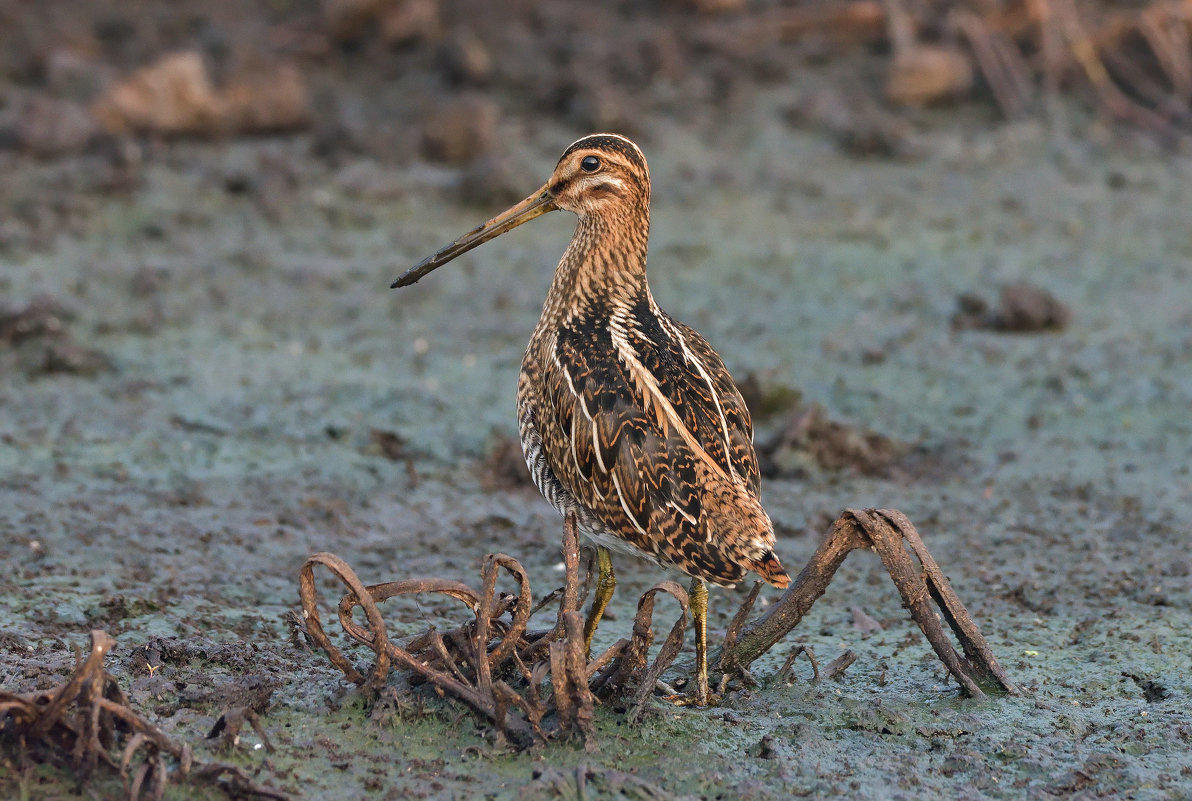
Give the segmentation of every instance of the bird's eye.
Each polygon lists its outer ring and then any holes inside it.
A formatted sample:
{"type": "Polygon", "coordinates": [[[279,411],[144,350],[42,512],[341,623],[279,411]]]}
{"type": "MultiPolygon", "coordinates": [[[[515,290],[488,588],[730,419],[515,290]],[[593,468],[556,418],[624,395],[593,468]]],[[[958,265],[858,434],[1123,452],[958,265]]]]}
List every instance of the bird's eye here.
{"type": "Polygon", "coordinates": [[[581,169],[588,173],[592,173],[598,170],[601,165],[600,159],[592,154],[582,159],[580,163],[581,169]]]}

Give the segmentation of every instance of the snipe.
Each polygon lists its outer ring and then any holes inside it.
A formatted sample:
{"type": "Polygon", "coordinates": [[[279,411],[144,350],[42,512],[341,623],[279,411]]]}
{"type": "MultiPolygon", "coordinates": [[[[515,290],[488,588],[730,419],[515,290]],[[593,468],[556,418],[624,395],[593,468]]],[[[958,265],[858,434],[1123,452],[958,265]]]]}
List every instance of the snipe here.
{"type": "Polygon", "coordinates": [[[615,134],[594,134],[578,140],[566,149],[546,184],[528,198],[456,240],[398,278],[392,286],[407,286],[463,253],[538,216],[559,209],[575,212],[580,222],[557,268],[540,318],[523,358],[517,400],[522,448],[533,479],[545,498],[564,515],[573,514],[581,531],[596,543],[600,575],[584,632],[588,645],[616,583],[608,548],[624,550],[692,576],[691,608],[696,627],[698,704],[708,701],[705,582],[732,587],[751,570],[779,588],[791,581],[775,554],[773,526],[759,500],[760,476],[749,413],[721,358],[700,334],[660,310],[647,285],[646,264],[650,216],[650,178],[645,158],[634,142],[615,134]]]}

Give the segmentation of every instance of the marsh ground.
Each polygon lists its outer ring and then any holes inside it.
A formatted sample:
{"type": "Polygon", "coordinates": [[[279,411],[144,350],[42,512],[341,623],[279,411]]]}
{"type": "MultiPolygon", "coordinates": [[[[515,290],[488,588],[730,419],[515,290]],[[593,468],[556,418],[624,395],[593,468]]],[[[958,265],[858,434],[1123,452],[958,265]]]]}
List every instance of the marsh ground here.
{"type": "MultiPolygon", "coordinates": [[[[111,153],[90,150],[50,159],[0,151],[6,219],[0,223],[0,291],[11,310],[43,304],[55,329],[0,344],[0,686],[20,690],[60,681],[90,628],[103,627],[120,641],[109,667],[141,710],[199,749],[222,704],[262,686],[273,687],[264,722],[279,751],[264,758],[250,734],[229,758],[303,798],[574,798],[582,771],[590,798],[770,798],[832,796],[892,798],[1191,798],[1192,584],[1192,230],[1187,226],[1192,160],[1127,133],[1106,131],[1073,105],[1052,118],[1005,124],[977,105],[913,114],[898,125],[894,152],[860,153],[826,106],[848,108],[854,70],[807,65],[733,88],[730,113],[652,112],[632,124],[654,174],[651,280],[661,306],[707,335],[737,377],[753,374],[776,397],[793,388],[833,417],[913,445],[913,456],[876,476],[807,464],[763,487],[785,563],[797,570],[841,507],[896,506],[913,520],[1022,693],[981,702],[962,699],[907,618],[876,557],[854,554],[791,640],[811,644],[822,660],[854,648],[860,659],[836,682],[767,683],[786,653],[784,645],[755,666],[762,685],[707,711],[657,705],[636,728],[611,709],[598,712],[597,752],[562,742],[528,754],[498,750],[466,710],[412,690],[368,710],[323,657],[296,644],[285,618],[297,605],[297,569],[312,551],[336,551],[368,581],[432,574],[474,580],[484,553],[498,549],[521,558],[541,592],[558,584],[557,516],[491,456],[514,434],[513,395],[520,356],[572,221],[556,214],[497,241],[403,292],[386,289],[400,270],[539,184],[564,146],[586,130],[569,117],[499,116],[490,167],[431,164],[407,151],[328,146],[325,130],[246,140],[142,142],[132,181],[116,180],[111,153]],[[1049,290],[1073,310],[1063,331],[1020,335],[951,329],[958,297],[1025,280],[1049,290]],[[150,675],[134,649],[157,646],[165,664],[150,675]],[[875,633],[853,625],[854,606],[882,624],[875,633]]],[[[0,776],[5,795],[57,799],[77,792],[69,773],[44,767],[0,776]]],[[[660,577],[655,568],[622,559],[608,640],[627,630],[634,597],[660,577]]],[[[341,109],[373,104],[359,53],[348,66],[317,73],[341,109]]],[[[401,633],[452,621],[458,610],[434,600],[388,607],[401,633]]],[[[713,594],[712,629],[721,633],[741,597],[736,591],[713,594]]],[[[783,425],[781,407],[760,428],[783,425]]]]}

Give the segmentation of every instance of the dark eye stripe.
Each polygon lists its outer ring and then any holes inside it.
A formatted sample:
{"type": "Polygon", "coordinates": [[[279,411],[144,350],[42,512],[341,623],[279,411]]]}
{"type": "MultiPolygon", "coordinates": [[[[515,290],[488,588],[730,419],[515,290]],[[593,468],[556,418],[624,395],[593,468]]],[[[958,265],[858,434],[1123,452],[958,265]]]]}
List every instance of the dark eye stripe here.
{"type": "Polygon", "coordinates": [[[590,192],[594,195],[609,195],[617,197],[623,197],[623,193],[614,185],[608,182],[602,182],[590,188],[590,192]]]}

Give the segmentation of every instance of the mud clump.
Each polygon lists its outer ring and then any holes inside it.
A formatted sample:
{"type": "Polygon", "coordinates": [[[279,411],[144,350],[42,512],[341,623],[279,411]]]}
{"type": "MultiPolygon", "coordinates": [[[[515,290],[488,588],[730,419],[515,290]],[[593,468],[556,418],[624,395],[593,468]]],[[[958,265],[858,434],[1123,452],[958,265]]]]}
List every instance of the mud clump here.
{"type": "Polygon", "coordinates": [[[330,35],[338,42],[349,43],[363,39],[372,31],[378,31],[380,40],[387,46],[408,46],[421,41],[438,39],[442,34],[442,22],[438,2],[434,0],[325,0],[323,8],[330,35]]]}
{"type": "Polygon", "coordinates": [[[81,152],[98,139],[103,132],[99,125],[84,106],[71,100],[63,100],[40,95],[33,95],[24,99],[18,106],[10,134],[16,148],[40,158],[51,158],[81,152]]]}
{"type": "Polygon", "coordinates": [[[1155,703],[1167,699],[1171,694],[1170,690],[1159,681],[1135,674],[1123,671],[1122,676],[1131,679],[1138,687],[1142,691],[1144,699],[1149,703],[1155,703]]]}
{"type": "Polygon", "coordinates": [[[1007,333],[1032,333],[1058,331],[1064,329],[1072,318],[1071,310],[1048,291],[1027,283],[1016,283],[1002,287],[999,306],[995,309],[981,296],[966,293],[958,297],[958,310],[951,319],[952,330],[988,330],[1007,333]]]}
{"type": "Polygon", "coordinates": [[[35,299],[22,309],[0,309],[0,367],[17,370],[31,378],[55,374],[67,374],[91,377],[116,369],[112,360],[101,351],[83,346],[76,342],[69,326],[75,317],[68,308],[51,297],[43,296],[35,299]]]}
{"type": "Polygon", "coordinates": [[[804,404],[801,390],[777,383],[763,382],[756,374],[748,374],[738,383],[741,393],[759,431],[756,437],[756,450],[762,475],[768,478],[802,476],[814,471],[835,472],[851,472],[866,476],[890,478],[899,474],[898,466],[917,449],[912,446],[875,431],[831,419],[821,404],[804,404]]]}
{"type": "Polygon", "coordinates": [[[64,306],[51,297],[41,295],[22,309],[0,309],[0,345],[11,347],[32,340],[62,336],[66,329],[66,324],[73,318],[73,314],[64,306]]]}
{"type": "Polygon", "coordinates": [[[488,453],[484,460],[477,465],[477,473],[482,484],[487,491],[514,490],[526,490],[534,488],[531,477],[525,463],[520,442],[516,437],[503,437],[493,441],[488,453]]]}
{"type": "Polygon", "coordinates": [[[758,450],[763,475],[770,477],[802,475],[812,468],[830,472],[851,471],[867,476],[886,477],[891,475],[896,464],[911,451],[910,446],[877,432],[830,419],[822,406],[815,404],[795,412],[783,430],[775,437],[759,446],[758,450]]]}
{"type": "Polygon", "coordinates": [[[271,705],[273,692],[281,685],[281,680],[275,677],[259,674],[247,674],[237,676],[217,686],[210,688],[187,686],[180,691],[180,699],[189,707],[211,706],[223,710],[242,708],[250,709],[259,714],[264,714],[271,705]]]}
{"type": "Polygon", "coordinates": [[[32,375],[68,374],[88,377],[93,377],[101,373],[114,371],[114,364],[108,356],[100,351],[81,346],[69,340],[49,343],[42,352],[41,359],[30,363],[28,372],[32,375]]]}
{"type": "Polygon", "coordinates": [[[374,428],[369,431],[369,445],[365,452],[376,453],[388,460],[397,462],[407,460],[409,456],[406,440],[394,431],[374,428]]]}

